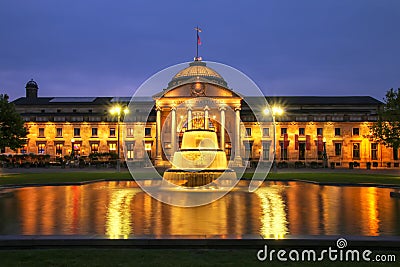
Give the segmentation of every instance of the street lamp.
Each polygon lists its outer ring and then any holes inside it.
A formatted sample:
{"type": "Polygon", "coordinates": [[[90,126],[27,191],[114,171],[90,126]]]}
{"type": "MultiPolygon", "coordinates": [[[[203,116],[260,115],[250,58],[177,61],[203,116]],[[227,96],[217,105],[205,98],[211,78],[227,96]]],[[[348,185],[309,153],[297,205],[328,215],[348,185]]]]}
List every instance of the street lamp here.
{"type": "Polygon", "coordinates": [[[273,126],[273,134],[274,132],[273,141],[273,164],[274,172],[277,172],[277,166],[275,162],[276,158],[276,127],[275,123],[276,119],[276,116],[280,116],[284,114],[284,110],[282,107],[278,106],[272,106],[272,108],[268,108],[264,109],[264,114],[266,115],[271,114],[272,116],[274,125],[273,126]]]}
{"type": "Polygon", "coordinates": [[[120,121],[122,113],[125,115],[129,113],[129,109],[126,107],[122,112],[122,110],[121,106],[118,105],[111,107],[110,111],[109,111],[111,115],[113,115],[117,116],[117,172],[120,172],[120,129],[119,124],[120,126],[120,121]]]}

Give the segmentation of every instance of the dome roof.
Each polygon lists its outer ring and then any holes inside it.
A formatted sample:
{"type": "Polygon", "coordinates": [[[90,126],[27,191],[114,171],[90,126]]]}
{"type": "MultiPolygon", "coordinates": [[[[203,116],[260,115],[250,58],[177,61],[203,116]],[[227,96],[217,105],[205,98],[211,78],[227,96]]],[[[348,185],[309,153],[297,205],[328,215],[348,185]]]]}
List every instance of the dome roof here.
{"type": "Polygon", "coordinates": [[[193,79],[199,80],[204,82],[208,82],[220,85],[227,88],[227,83],[220,74],[211,68],[206,66],[206,63],[198,60],[197,61],[191,62],[188,67],[180,71],[172,78],[171,82],[169,82],[168,87],[169,88],[175,87],[182,84],[187,83],[193,82],[193,79]]]}
{"type": "Polygon", "coordinates": [[[38,86],[36,82],[32,79],[31,80],[27,82],[26,87],[27,88],[34,88],[38,89],[38,86]]]}

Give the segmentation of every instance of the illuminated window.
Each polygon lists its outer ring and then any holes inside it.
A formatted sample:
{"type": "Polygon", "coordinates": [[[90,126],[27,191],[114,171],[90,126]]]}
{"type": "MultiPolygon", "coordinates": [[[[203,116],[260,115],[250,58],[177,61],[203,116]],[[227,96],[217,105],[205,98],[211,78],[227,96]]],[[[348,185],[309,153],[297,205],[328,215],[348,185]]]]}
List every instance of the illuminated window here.
{"type": "Polygon", "coordinates": [[[38,137],[44,137],[44,128],[39,128],[38,131],[38,137]]]}
{"type": "Polygon", "coordinates": [[[269,128],[263,128],[263,136],[265,137],[269,137],[270,135],[270,133],[269,128]]]}
{"type": "Polygon", "coordinates": [[[39,143],[38,146],[38,154],[45,154],[45,152],[46,144],[44,143],[39,143]]]}
{"type": "Polygon", "coordinates": [[[99,144],[97,143],[91,143],[91,153],[97,153],[98,152],[99,144]]]}
{"type": "Polygon", "coordinates": [[[145,128],[145,137],[151,137],[151,128],[145,128]]]}
{"type": "Polygon", "coordinates": [[[116,152],[116,150],[117,144],[115,143],[109,143],[109,151],[112,152],[116,152]]]}
{"type": "Polygon", "coordinates": [[[299,128],[299,136],[305,136],[305,128],[299,128]]]}
{"type": "Polygon", "coordinates": [[[341,156],[342,154],[342,143],[335,143],[335,156],[341,156]]]}
{"type": "Polygon", "coordinates": [[[134,129],[132,128],[127,128],[127,135],[126,133],[127,137],[133,137],[134,135],[134,129]]]}
{"type": "Polygon", "coordinates": [[[61,157],[63,152],[62,149],[63,151],[63,144],[59,143],[55,145],[55,153],[57,157],[61,157]]]}
{"type": "Polygon", "coordinates": [[[151,151],[151,143],[145,143],[145,150],[147,151],[151,151]]]}
{"type": "Polygon", "coordinates": [[[98,128],[96,127],[94,127],[91,129],[92,133],[92,137],[97,137],[98,135],[98,128]]]}
{"type": "Polygon", "coordinates": [[[371,143],[371,159],[373,160],[377,160],[378,158],[378,147],[377,143],[371,143]]]}
{"type": "Polygon", "coordinates": [[[115,128],[110,128],[109,135],[111,137],[115,137],[116,136],[116,132],[115,128]]]}
{"type": "Polygon", "coordinates": [[[335,128],[335,136],[341,136],[341,128],[335,128]]]}
{"type": "Polygon", "coordinates": [[[317,128],[317,135],[318,135],[322,136],[323,134],[323,128],[317,128]]]}
{"type": "Polygon", "coordinates": [[[246,136],[249,137],[252,135],[252,129],[250,128],[246,128],[246,136]]]}
{"type": "Polygon", "coordinates": [[[80,128],[74,128],[74,137],[80,137],[80,128]]]}
{"type": "Polygon", "coordinates": [[[352,133],[353,136],[359,136],[359,132],[360,134],[359,129],[360,128],[353,128],[352,133]]]}
{"type": "Polygon", "coordinates": [[[127,159],[134,159],[134,143],[127,143],[126,150],[127,159]]]}
{"type": "Polygon", "coordinates": [[[360,159],[360,143],[353,143],[353,159],[360,159]]]}
{"type": "Polygon", "coordinates": [[[62,128],[56,128],[56,137],[62,137],[63,133],[62,128]]]}

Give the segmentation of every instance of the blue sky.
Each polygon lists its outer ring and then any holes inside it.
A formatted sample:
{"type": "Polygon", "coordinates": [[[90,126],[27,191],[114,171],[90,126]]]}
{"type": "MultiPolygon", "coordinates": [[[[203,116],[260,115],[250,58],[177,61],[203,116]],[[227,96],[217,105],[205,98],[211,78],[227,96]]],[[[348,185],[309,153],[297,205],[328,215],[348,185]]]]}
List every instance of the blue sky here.
{"type": "Polygon", "coordinates": [[[32,1],[12,0],[2,0],[0,6],[0,93],[8,93],[12,99],[25,95],[25,83],[32,78],[39,83],[39,96],[130,96],[147,78],[166,67],[191,60],[195,55],[196,36],[193,28],[198,25],[202,28],[200,54],[206,60],[223,63],[238,69],[253,79],[266,95],[370,95],[381,100],[387,89],[400,87],[400,44],[399,23],[400,0],[326,0],[226,1],[222,0],[182,1],[129,1],[93,0],[89,1],[39,0],[32,1]]]}

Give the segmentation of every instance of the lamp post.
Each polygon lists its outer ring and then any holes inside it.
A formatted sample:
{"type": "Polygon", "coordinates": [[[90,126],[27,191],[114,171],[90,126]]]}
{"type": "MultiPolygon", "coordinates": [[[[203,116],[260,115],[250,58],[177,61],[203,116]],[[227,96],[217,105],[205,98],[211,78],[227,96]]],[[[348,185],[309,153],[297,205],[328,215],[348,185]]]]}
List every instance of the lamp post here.
{"type": "Polygon", "coordinates": [[[274,124],[273,127],[273,166],[274,172],[277,172],[277,166],[275,162],[276,158],[276,126],[275,122],[276,120],[276,116],[280,116],[284,114],[284,110],[282,107],[278,106],[274,106],[270,109],[271,108],[266,108],[263,113],[267,115],[270,114],[272,115],[273,123],[274,124]]]}
{"type": "Polygon", "coordinates": [[[127,107],[122,111],[121,106],[117,105],[115,106],[113,106],[110,110],[110,114],[113,115],[117,116],[117,172],[120,172],[120,123],[122,112],[126,115],[127,114],[129,113],[129,109],[127,107]]]}

